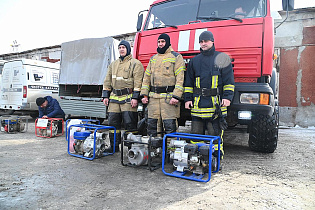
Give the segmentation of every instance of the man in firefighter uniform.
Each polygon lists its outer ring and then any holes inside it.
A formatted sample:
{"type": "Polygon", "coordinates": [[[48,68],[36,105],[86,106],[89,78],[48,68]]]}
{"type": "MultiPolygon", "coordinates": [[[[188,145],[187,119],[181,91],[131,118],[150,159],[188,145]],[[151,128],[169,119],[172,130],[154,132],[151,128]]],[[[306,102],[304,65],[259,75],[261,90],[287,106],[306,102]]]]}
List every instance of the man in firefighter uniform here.
{"type": "MultiPolygon", "coordinates": [[[[118,45],[120,57],[109,65],[108,70],[103,86],[103,91],[102,95],[104,104],[108,106],[108,125],[116,127],[116,138],[115,151],[119,151],[119,145],[121,142],[121,124],[123,120],[125,130],[136,130],[138,117],[137,112],[138,100],[140,95],[141,85],[143,77],[144,69],[140,61],[136,59],[132,58],[130,44],[126,41],[122,40],[118,45]]],[[[114,142],[114,133],[110,132],[109,134],[111,146],[108,148],[107,152],[113,152],[114,142]]]]}
{"type": "Polygon", "coordinates": [[[177,131],[177,124],[176,120],[179,116],[180,108],[180,101],[184,90],[183,86],[185,66],[182,56],[173,50],[170,43],[170,37],[166,34],[161,34],[158,38],[158,43],[157,54],[151,57],[149,63],[145,72],[141,90],[142,101],[143,105],[148,103],[148,114],[147,129],[148,135],[157,136],[157,128],[158,120],[161,119],[166,133],[171,133],[177,131]]]}
{"type": "MultiPolygon", "coordinates": [[[[209,31],[203,31],[199,37],[200,49],[201,53],[190,60],[187,70],[185,81],[185,92],[184,96],[186,109],[191,109],[192,120],[191,129],[191,133],[200,134],[205,134],[205,130],[207,129],[209,135],[220,136],[222,141],[220,147],[221,155],[223,155],[223,131],[227,128],[227,124],[225,120],[227,113],[227,108],[230,104],[233,98],[234,92],[234,76],[230,57],[226,54],[215,50],[213,34],[209,31]]],[[[218,150],[218,145],[215,143],[215,149],[218,150]]]]}

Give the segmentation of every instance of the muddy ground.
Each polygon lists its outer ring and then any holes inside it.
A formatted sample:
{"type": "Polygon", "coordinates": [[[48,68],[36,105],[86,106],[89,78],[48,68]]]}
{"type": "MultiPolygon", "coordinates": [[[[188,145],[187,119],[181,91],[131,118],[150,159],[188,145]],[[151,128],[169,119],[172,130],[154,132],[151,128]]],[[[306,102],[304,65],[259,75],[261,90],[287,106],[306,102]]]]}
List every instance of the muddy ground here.
{"type": "Polygon", "coordinates": [[[280,128],[278,147],[273,154],[263,154],[250,151],[247,145],[248,135],[245,128],[228,131],[225,143],[225,153],[222,170],[218,173],[214,174],[209,182],[203,183],[165,176],[160,168],[152,172],[139,168],[123,167],[120,162],[120,153],[91,161],[71,156],[67,153],[67,142],[64,136],[48,139],[36,137],[34,133],[34,121],[30,120],[28,131],[24,133],[12,134],[0,133],[0,209],[173,209],[315,209],[315,129],[295,128],[280,128]]]}

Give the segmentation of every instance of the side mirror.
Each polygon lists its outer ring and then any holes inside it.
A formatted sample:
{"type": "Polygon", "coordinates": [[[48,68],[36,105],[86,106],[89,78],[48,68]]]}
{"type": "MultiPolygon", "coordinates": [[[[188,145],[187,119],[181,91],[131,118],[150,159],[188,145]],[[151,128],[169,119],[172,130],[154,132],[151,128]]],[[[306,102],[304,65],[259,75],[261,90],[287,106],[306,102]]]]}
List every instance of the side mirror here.
{"type": "Polygon", "coordinates": [[[294,8],[294,0],[282,0],[282,6],[284,11],[292,11],[294,8]]]}
{"type": "Polygon", "coordinates": [[[141,15],[138,15],[137,27],[137,31],[140,31],[141,29],[142,24],[143,20],[143,14],[139,14],[141,15]]]}

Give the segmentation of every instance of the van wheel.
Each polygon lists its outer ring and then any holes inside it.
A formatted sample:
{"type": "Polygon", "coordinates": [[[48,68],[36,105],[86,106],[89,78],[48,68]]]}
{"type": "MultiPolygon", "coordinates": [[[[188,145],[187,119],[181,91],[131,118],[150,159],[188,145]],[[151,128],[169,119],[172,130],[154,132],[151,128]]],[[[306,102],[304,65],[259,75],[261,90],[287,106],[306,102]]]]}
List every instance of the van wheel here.
{"type": "Polygon", "coordinates": [[[278,113],[276,110],[272,116],[266,115],[259,115],[254,119],[253,119],[251,124],[249,128],[249,141],[248,141],[250,149],[254,151],[268,153],[273,153],[277,147],[278,135],[278,113]]]}
{"type": "Polygon", "coordinates": [[[0,109],[0,115],[12,115],[15,111],[16,110],[6,109],[0,109]]]}

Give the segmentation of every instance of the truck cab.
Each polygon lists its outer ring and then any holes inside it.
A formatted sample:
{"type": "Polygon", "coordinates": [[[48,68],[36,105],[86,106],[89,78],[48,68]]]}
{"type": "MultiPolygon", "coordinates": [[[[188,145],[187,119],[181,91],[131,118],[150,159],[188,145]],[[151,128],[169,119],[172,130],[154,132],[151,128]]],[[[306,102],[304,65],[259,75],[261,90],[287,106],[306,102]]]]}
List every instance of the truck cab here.
{"type": "MultiPolygon", "coordinates": [[[[199,41],[198,37],[205,30],[211,31],[214,35],[214,44],[217,51],[223,52],[229,55],[233,66],[235,83],[235,94],[231,105],[228,109],[228,115],[227,120],[230,126],[243,125],[247,125],[249,133],[249,146],[252,150],[263,152],[274,152],[277,146],[278,133],[277,84],[276,73],[273,67],[274,49],[274,28],[273,21],[270,10],[270,0],[203,0],[199,1],[183,0],[158,0],[153,2],[149,10],[143,25],[141,23],[144,16],[139,15],[138,24],[138,32],[135,39],[134,50],[133,55],[142,62],[145,68],[149,61],[150,57],[156,54],[156,42],[159,35],[166,32],[170,37],[173,49],[181,54],[187,64],[190,59],[200,53],[199,41]]],[[[183,123],[189,117],[183,108],[180,115],[186,119],[179,119],[179,123],[183,123]]],[[[293,1],[285,1],[287,8],[293,5],[293,1]]]]}

